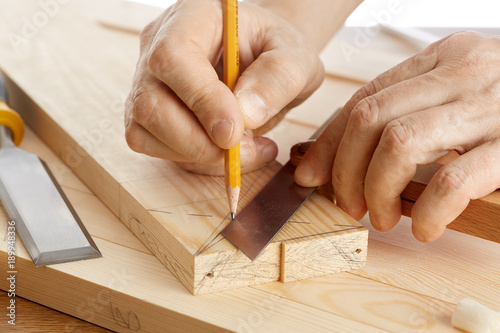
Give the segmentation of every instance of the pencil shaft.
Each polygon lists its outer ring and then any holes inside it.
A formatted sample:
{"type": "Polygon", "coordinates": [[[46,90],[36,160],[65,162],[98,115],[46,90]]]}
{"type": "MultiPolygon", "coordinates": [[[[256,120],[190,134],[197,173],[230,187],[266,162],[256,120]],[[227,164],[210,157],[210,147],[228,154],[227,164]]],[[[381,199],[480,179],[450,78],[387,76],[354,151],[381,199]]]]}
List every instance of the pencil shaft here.
{"type": "Polygon", "coordinates": [[[223,79],[225,84],[232,90],[233,90],[239,75],[239,54],[238,31],[238,4],[237,0],[223,0],[223,55],[223,79]]]}
{"type": "MultiPolygon", "coordinates": [[[[239,57],[238,34],[238,4],[237,0],[223,0],[223,79],[225,84],[232,90],[233,90],[239,75],[239,57]]],[[[225,168],[226,190],[228,198],[230,209],[233,217],[236,212],[241,185],[240,146],[239,145],[225,151],[225,156],[224,160],[225,168]]]]}

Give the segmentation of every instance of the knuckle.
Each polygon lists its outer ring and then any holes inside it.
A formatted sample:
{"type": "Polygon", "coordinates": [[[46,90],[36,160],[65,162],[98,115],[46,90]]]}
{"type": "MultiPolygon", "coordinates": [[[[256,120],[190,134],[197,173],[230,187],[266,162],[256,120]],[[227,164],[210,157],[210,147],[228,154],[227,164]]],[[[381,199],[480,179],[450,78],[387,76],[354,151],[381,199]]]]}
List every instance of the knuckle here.
{"type": "Polygon", "coordinates": [[[302,66],[302,62],[287,56],[283,57],[271,57],[267,60],[266,65],[268,72],[273,74],[272,78],[275,80],[275,87],[279,90],[277,93],[285,95],[292,93],[296,95],[300,93],[305,88],[307,75],[305,68],[302,66]]]}
{"type": "Polygon", "coordinates": [[[183,92],[181,94],[186,105],[190,110],[194,111],[198,118],[204,117],[206,113],[210,113],[214,109],[212,108],[213,104],[213,96],[216,96],[216,91],[217,87],[214,82],[209,82],[203,84],[199,86],[195,89],[189,91],[183,92]]]}
{"type": "Polygon", "coordinates": [[[332,184],[335,193],[340,194],[344,190],[346,185],[345,176],[343,172],[334,167],[334,169],[332,173],[332,184]]]}
{"type": "Polygon", "coordinates": [[[126,128],[125,133],[125,137],[127,144],[129,148],[136,152],[143,153],[145,152],[146,144],[146,138],[144,134],[140,129],[138,124],[132,122],[126,128]]]}
{"type": "Polygon", "coordinates": [[[175,67],[176,61],[179,54],[170,50],[175,50],[172,44],[176,44],[174,38],[170,36],[165,36],[164,38],[158,41],[153,41],[150,49],[146,57],[146,62],[147,66],[153,74],[157,74],[161,73],[167,76],[171,69],[175,67]]]}
{"type": "Polygon", "coordinates": [[[149,23],[141,30],[140,35],[140,40],[142,41],[146,41],[150,39],[154,33],[154,28],[156,25],[156,20],[149,23]]]}
{"type": "Polygon", "coordinates": [[[202,163],[206,164],[206,163],[210,162],[210,159],[207,159],[210,155],[206,153],[209,144],[208,140],[206,140],[201,145],[199,144],[193,143],[186,145],[185,155],[186,159],[195,163],[202,163]]]}
{"type": "Polygon", "coordinates": [[[377,124],[379,112],[380,111],[379,104],[376,97],[372,96],[368,96],[360,101],[354,108],[351,113],[350,120],[352,126],[354,130],[363,131],[372,128],[377,124]]]}
{"type": "Polygon", "coordinates": [[[144,87],[139,87],[135,92],[132,99],[131,108],[133,119],[144,127],[147,128],[153,127],[155,124],[155,115],[157,111],[158,105],[158,101],[153,94],[149,93],[144,87]]]}
{"type": "Polygon", "coordinates": [[[388,123],[382,135],[381,141],[386,150],[392,153],[401,154],[406,154],[410,153],[415,146],[415,132],[412,126],[399,120],[394,120],[388,123]]]}
{"type": "Polygon", "coordinates": [[[470,176],[463,169],[458,166],[454,165],[447,165],[438,170],[435,176],[436,182],[436,188],[440,196],[449,196],[461,191],[467,186],[470,176]]]}
{"type": "Polygon", "coordinates": [[[362,93],[363,91],[364,96],[370,96],[375,94],[381,90],[382,89],[382,85],[380,76],[377,76],[376,78],[369,82],[364,86],[361,89],[362,93]]]}
{"type": "Polygon", "coordinates": [[[377,93],[381,87],[380,79],[381,78],[377,77],[376,78],[366,84],[357,90],[354,94],[352,100],[358,102],[364,99],[377,93]]]}

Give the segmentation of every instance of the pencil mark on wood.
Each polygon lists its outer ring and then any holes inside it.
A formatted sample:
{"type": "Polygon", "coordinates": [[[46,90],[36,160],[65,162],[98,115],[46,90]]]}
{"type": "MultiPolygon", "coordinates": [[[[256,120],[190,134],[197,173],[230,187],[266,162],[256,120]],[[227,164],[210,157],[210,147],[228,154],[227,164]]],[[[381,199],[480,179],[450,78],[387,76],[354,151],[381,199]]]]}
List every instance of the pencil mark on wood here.
{"type": "Polygon", "coordinates": [[[213,217],[212,215],[206,214],[199,214],[189,213],[186,215],[190,216],[201,217],[213,217]]]}
{"type": "Polygon", "coordinates": [[[287,223],[291,223],[304,224],[312,224],[311,222],[305,221],[290,221],[287,223]]]}
{"type": "Polygon", "coordinates": [[[176,260],[176,259],[171,253],[162,251],[159,245],[159,241],[145,228],[143,224],[132,212],[129,216],[129,221],[130,229],[134,235],[140,239],[141,241],[177,278],[181,280],[188,280],[192,278],[192,274],[176,260]],[[134,224],[131,222],[135,222],[134,224]]]}
{"type": "Polygon", "coordinates": [[[262,175],[263,175],[264,171],[259,171],[259,172],[258,176],[254,179],[257,181],[252,182],[250,185],[242,195],[242,196],[246,196],[247,194],[253,187],[257,182],[258,178],[259,180],[262,175]]]}
{"type": "Polygon", "coordinates": [[[212,232],[206,240],[194,254],[195,256],[200,254],[207,250],[207,249],[212,247],[216,244],[222,240],[222,239],[217,240],[217,239],[220,235],[220,231],[222,230],[222,226],[225,220],[229,218],[229,214],[227,215],[226,215],[212,232]]]}
{"type": "Polygon", "coordinates": [[[329,234],[332,234],[345,231],[360,229],[364,228],[364,226],[349,226],[349,228],[338,230],[331,231],[327,232],[303,236],[292,238],[281,240],[281,242],[295,240],[306,238],[314,236],[321,236],[329,234]]]}
{"type": "MultiPolygon", "coordinates": [[[[211,283],[214,276],[213,272],[217,270],[220,272],[224,272],[224,269],[230,260],[232,256],[228,256],[223,253],[219,253],[214,265],[210,270],[211,274],[206,274],[201,280],[195,287],[200,288],[202,287],[207,279],[207,277],[211,283]],[[222,256],[223,258],[221,259],[218,258],[222,256]]],[[[209,292],[212,286],[208,286],[207,292],[209,292]]]]}
{"type": "Polygon", "coordinates": [[[216,245],[224,239],[225,238],[221,236],[221,237],[217,239],[221,234],[219,233],[213,240],[195,254],[196,255],[200,254],[216,245]]]}
{"type": "Polygon", "coordinates": [[[141,327],[140,321],[137,315],[132,311],[126,311],[126,310],[122,312],[118,307],[114,305],[112,299],[112,295],[110,295],[110,301],[109,306],[115,323],[121,327],[123,327],[133,331],[139,331],[141,327]]]}
{"type": "Polygon", "coordinates": [[[173,214],[173,213],[169,211],[165,211],[158,209],[148,209],[148,211],[153,212],[163,213],[168,214],[173,214]]]}
{"type": "MultiPolygon", "coordinates": [[[[332,224],[335,226],[343,227],[347,227],[349,228],[354,226],[350,224],[332,224]]],[[[358,227],[360,227],[359,225],[358,227]]]]}

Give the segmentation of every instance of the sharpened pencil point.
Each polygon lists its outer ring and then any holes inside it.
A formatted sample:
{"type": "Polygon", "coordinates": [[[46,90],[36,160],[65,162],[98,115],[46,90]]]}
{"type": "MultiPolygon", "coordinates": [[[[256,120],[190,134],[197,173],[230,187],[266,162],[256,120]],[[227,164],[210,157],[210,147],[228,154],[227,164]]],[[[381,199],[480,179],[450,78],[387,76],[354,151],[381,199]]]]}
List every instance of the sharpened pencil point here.
{"type": "Polygon", "coordinates": [[[231,212],[231,219],[234,220],[236,216],[235,212],[231,212]]]}

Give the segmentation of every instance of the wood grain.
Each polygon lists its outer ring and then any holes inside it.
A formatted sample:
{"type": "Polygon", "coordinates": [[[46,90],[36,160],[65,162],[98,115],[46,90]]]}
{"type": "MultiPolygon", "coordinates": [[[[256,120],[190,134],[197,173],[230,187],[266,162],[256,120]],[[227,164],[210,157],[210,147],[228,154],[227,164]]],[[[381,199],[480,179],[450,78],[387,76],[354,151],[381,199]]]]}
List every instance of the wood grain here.
{"type": "MultiPolygon", "coordinates": [[[[73,174],[29,129],[21,148],[37,153],[47,162],[102,252],[103,258],[36,268],[21,241],[16,245],[18,278],[16,285],[18,295],[112,330],[121,332],[140,331],[144,332],[239,331],[281,332],[302,331],[382,332],[391,331],[420,332],[457,332],[449,323],[455,304],[463,297],[476,298],[493,309],[500,309],[500,264],[497,259],[500,254],[500,245],[448,229],[440,240],[430,244],[422,244],[412,238],[408,219],[401,221],[395,229],[387,233],[378,233],[370,227],[367,219],[361,222],[371,233],[368,251],[369,260],[365,268],[347,273],[287,283],[274,283],[193,297],[178,281],[87,188],[73,174]]],[[[6,240],[0,237],[0,267],[6,267],[6,240]]],[[[7,217],[0,209],[0,234],[5,234],[7,217]]],[[[0,289],[7,289],[7,281],[3,271],[0,275],[0,289]]]]}
{"type": "MultiPolygon", "coordinates": [[[[426,329],[438,332],[455,332],[447,323],[452,311],[454,302],[463,291],[481,298],[494,307],[499,296],[494,293],[483,293],[487,289],[499,290],[496,285],[500,271],[496,264],[485,267],[485,263],[500,254],[500,249],[480,240],[472,241],[467,255],[460,255],[455,258],[449,256],[455,247],[463,246],[463,234],[455,233],[457,244],[443,242],[429,251],[424,248],[412,249],[411,234],[400,230],[397,239],[402,243],[393,245],[380,240],[371,243],[369,266],[355,274],[349,273],[285,284],[277,283],[194,297],[147,251],[113,214],[102,205],[83,184],[78,181],[46,147],[38,148],[41,144],[29,130],[22,149],[37,151],[56,170],[58,179],[103,253],[104,258],[39,268],[35,268],[21,242],[17,244],[18,294],[115,331],[135,331],[154,332],[163,331],[182,332],[199,330],[208,331],[248,331],[252,330],[279,332],[308,330],[312,328],[319,332],[343,331],[356,332],[376,332],[402,330],[417,332],[426,329]],[[443,257],[447,257],[455,271],[464,268],[457,281],[447,274],[452,270],[446,267],[441,268],[443,257]],[[488,255],[474,262],[479,253],[475,249],[488,250],[488,255]],[[484,279],[469,279],[482,274],[484,279]],[[457,296],[448,300],[449,293],[457,296]],[[429,264],[429,269],[418,272],[429,264]],[[433,278],[426,282],[430,272],[433,278]],[[476,275],[471,275],[474,270],[479,270],[476,275]]],[[[6,244],[3,239],[0,243],[0,263],[5,268],[6,244]]],[[[0,234],[5,232],[6,218],[2,211],[0,218],[0,234]]],[[[0,278],[0,287],[6,289],[6,279],[0,278]]]]}
{"type": "MultiPolygon", "coordinates": [[[[0,320],[0,331],[5,333],[10,332],[24,332],[28,333],[45,332],[61,333],[76,332],[102,333],[112,332],[104,328],[96,326],[92,324],[40,305],[20,297],[16,297],[16,305],[18,316],[16,316],[15,326],[8,324],[6,320],[0,320]]],[[[0,305],[3,309],[10,303],[10,297],[4,292],[0,292],[0,305]]]]}
{"type": "MultiPolygon", "coordinates": [[[[21,148],[38,154],[46,161],[103,254],[103,258],[36,268],[20,240],[16,244],[16,268],[17,272],[16,294],[55,309],[118,332],[140,331],[145,332],[218,332],[259,330],[272,332],[314,329],[319,332],[328,332],[332,330],[360,332],[368,330],[379,331],[371,326],[347,319],[337,314],[301,304],[257,289],[247,288],[194,297],[183,286],[137,239],[93,194],[28,128],[21,148]]],[[[0,267],[7,267],[7,240],[0,237],[0,267]]],[[[0,234],[6,234],[7,216],[0,208],[0,234]]],[[[3,270],[0,274],[0,288],[5,290],[9,287],[3,270]]]]}
{"type": "MultiPolygon", "coordinates": [[[[47,26],[21,50],[22,62],[5,37],[1,41],[4,51],[0,56],[0,62],[8,78],[7,83],[11,96],[11,104],[50,146],[90,188],[194,295],[279,280],[281,258],[279,241],[269,246],[257,260],[252,262],[218,234],[229,222],[224,183],[222,177],[212,177],[192,174],[181,169],[174,163],[137,154],[126,145],[122,118],[123,100],[129,90],[137,56],[138,36],[110,29],[96,23],[94,8],[103,10],[113,2],[87,1],[80,0],[63,5],[47,26]],[[71,34],[61,33],[70,30],[71,34]]],[[[343,244],[345,234],[360,233],[355,239],[364,240],[356,246],[366,250],[367,233],[356,221],[344,215],[339,223],[332,218],[337,208],[330,202],[320,201],[326,212],[322,221],[315,220],[315,216],[306,214],[312,205],[318,205],[320,198],[314,197],[300,211],[311,224],[309,228],[296,228],[293,224],[285,227],[283,232],[287,237],[303,244],[314,243],[325,235],[334,243],[343,244]],[[339,232],[343,227],[347,233],[339,232]]],[[[277,170],[280,165],[276,164],[242,176],[240,207],[244,207],[277,170]]],[[[36,4],[24,3],[9,7],[10,12],[1,23],[5,31],[16,30],[16,18],[36,9],[36,4]]],[[[337,269],[317,264],[313,276],[361,266],[364,258],[356,254],[354,264],[342,262],[351,258],[339,256],[337,269]]],[[[322,253],[323,247],[316,247],[314,254],[324,261],[329,259],[322,253]]],[[[295,261],[294,252],[285,252],[295,261]]],[[[309,277],[304,270],[300,276],[309,277]]]]}
{"type": "MultiPolygon", "coordinates": [[[[104,143],[104,135],[99,136],[99,131],[77,130],[82,150],[58,141],[57,127],[51,126],[52,117],[34,113],[30,115],[35,125],[47,124],[55,131],[52,136],[44,125],[38,129],[46,134],[44,139],[60,149],[55,149],[56,156],[29,131],[22,148],[39,153],[49,164],[78,213],[104,254],[104,258],[35,269],[22,244],[18,243],[19,295],[77,317],[119,332],[141,331],[146,332],[238,331],[247,332],[385,332],[389,331],[408,332],[459,332],[451,327],[450,320],[454,305],[463,297],[475,298],[499,312],[500,286],[500,244],[495,243],[450,230],[437,241],[430,244],[422,244],[411,237],[410,222],[406,217],[390,232],[380,233],[372,229],[366,219],[360,222],[370,231],[367,267],[355,271],[283,284],[278,282],[193,297],[183,286],[118,219],[115,214],[122,212],[122,221],[128,208],[120,207],[120,196],[129,193],[119,188],[120,182],[107,182],[108,177],[98,172],[91,181],[101,186],[118,186],[107,198],[108,209],[64,164],[84,172],[84,166],[94,166],[84,160],[85,153],[104,143]]],[[[56,108],[60,114],[89,103],[102,111],[95,128],[107,135],[110,130],[100,121],[109,119],[112,129],[121,130],[120,117],[115,109],[124,96],[120,96],[106,109],[93,99],[81,100],[81,92],[87,89],[101,91],[98,95],[114,94],[106,88],[86,83],[86,89],[79,90],[80,79],[71,77],[66,81],[72,88],[58,87],[61,95],[70,92],[75,98],[71,105],[62,105],[56,108]]],[[[320,104],[303,104],[297,110],[296,118],[317,126],[323,121],[318,117],[307,118],[308,112],[327,115],[350,96],[341,92],[353,88],[353,82],[344,85],[341,81],[331,78],[315,95],[312,101],[324,101],[320,104]]],[[[38,47],[50,53],[50,57],[30,58],[31,64],[43,64],[58,74],[58,66],[67,67],[67,62],[48,51],[62,47],[44,41],[51,35],[46,29],[56,29],[46,26],[31,42],[31,47],[38,47]]],[[[30,17],[39,9],[33,2],[13,2],[1,8],[0,17],[14,26],[9,32],[19,32],[22,22],[15,19],[23,16],[30,17]],[[23,7],[24,11],[13,16],[12,10],[23,7]]],[[[273,138],[289,146],[308,137],[312,131],[311,126],[302,126],[297,121],[284,123],[273,131],[273,138]],[[289,130],[298,135],[291,138],[289,130]]],[[[82,41],[86,46],[99,37],[117,42],[109,45],[116,53],[110,59],[124,61],[132,56],[122,54],[123,36],[103,32],[94,36],[93,21],[89,19],[89,38],[82,41]]],[[[148,180],[149,168],[139,169],[136,163],[129,163],[120,181],[128,182],[148,180]]],[[[173,171],[163,162],[128,153],[127,158],[139,158],[145,163],[153,163],[166,174],[173,171]]],[[[50,104],[50,87],[42,89],[37,96],[39,105],[50,104]]],[[[0,268],[6,265],[6,241],[0,237],[0,268]]],[[[86,68],[95,56],[87,52],[85,57],[71,56],[80,60],[79,65],[86,68]]],[[[0,56],[10,58],[10,63],[23,61],[27,59],[7,52],[0,56]]],[[[110,165],[121,162],[114,155],[98,157],[110,165]]],[[[119,77],[124,74],[120,65],[115,68],[109,59],[109,69],[119,77]]],[[[5,233],[6,217],[0,210],[0,234],[5,233]]],[[[74,16],[79,10],[85,19],[85,9],[72,2],[74,16]]],[[[28,77],[22,75],[21,85],[34,89],[28,77]]],[[[0,274],[0,288],[6,289],[6,278],[0,274]]],[[[153,177],[146,187],[151,191],[156,191],[153,177]]],[[[65,21],[64,15],[58,15],[52,22],[65,21]]],[[[44,81],[50,86],[53,78],[49,77],[44,81]]],[[[95,81],[108,79],[97,75],[95,81]]],[[[184,223],[192,221],[186,217],[184,223]]],[[[84,116],[71,114],[76,118],[84,116]]]]}

